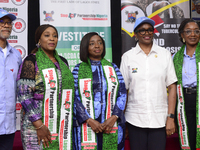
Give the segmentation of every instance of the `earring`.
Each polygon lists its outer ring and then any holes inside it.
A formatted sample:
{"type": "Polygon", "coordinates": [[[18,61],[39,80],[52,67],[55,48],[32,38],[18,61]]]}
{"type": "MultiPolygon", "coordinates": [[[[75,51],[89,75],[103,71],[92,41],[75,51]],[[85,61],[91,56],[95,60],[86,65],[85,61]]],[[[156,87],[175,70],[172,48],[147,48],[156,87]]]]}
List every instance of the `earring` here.
{"type": "Polygon", "coordinates": [[[135,37],[135,41],[138,41],[137,37],[135,37]]]}
{"type": "Polygon", "coordinates": [[[41,45],[40,42],[39,42],[36,44],[36,45],[38,49],[41,45]]]}
{"type": "Polygon", "coordinates": [[[182,39],[183,43],[185,43],[185,39],[184,38],[182,39]]]}

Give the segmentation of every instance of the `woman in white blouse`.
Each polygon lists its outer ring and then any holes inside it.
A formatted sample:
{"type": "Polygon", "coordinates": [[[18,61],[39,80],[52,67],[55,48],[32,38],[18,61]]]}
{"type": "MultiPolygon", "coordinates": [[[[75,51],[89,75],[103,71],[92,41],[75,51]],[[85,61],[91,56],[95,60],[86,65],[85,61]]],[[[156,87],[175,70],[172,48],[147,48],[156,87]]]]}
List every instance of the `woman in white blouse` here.
{"type": "Polygon", "coordinates": [[[169,136],[175,132],[174,116],[176,100],[176,86],[177,78],[175,72],[173,63],[170,52],[162,47],[158,46],[153,42],[154,28],[155,22],[147,17],[141,17],[136,20],[134,27],[134,33],[137,40],[137,46],[123,54],[120,69],[125,81],[127,92],[128,90],[128,98],[127,105],[125,113],[125,117],[127,122],[128,129],[130,142],[130,146],[132,150],[165,150],[166,134],[169,136]],[[167,98],[167,86],[168,88],[169,95],[167,98]]]}

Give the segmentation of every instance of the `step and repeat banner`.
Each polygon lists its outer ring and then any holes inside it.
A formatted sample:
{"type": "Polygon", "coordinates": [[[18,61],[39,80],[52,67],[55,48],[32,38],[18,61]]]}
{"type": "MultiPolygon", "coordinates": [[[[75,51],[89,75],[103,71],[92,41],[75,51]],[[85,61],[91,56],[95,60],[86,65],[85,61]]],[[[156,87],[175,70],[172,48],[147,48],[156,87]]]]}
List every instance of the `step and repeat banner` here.
{"type": "Polygon", "coordinates": [[[191,0],[191,8],[192,6],[191,11],[191,17],[196,20],[200,21],[200,0],[191,0]]]}
{"type": "Polygon", "coordinates": [[[56,49],[60,55],[66,58],[69,64],[70,69],[72,70],[76,64],[80,63],[79,54],[79,50],[80,42],[82,38],[86,33],[91,32],[98,32],[100,36],[102,36],[105,41],[106,47],[106,54],[105,58],[110,61],[112,61],[112,57],[111,34],[111,27],[110,0],[47,0],[49,1],[44,0],[40,0],[40,24],[50,24],[56,27],[58,31],[58,44],[56,49]]]}
{"type": "Polygon", "coordinates": [[[16,15],[17,19],[12,22],[14,23],[11,34],[8,40],[7,40],[11,46],[18,50],[21,54],[22,59],[26,57],[24,56],[27,56],[28,50],[27,51],[28,39],[27,33],[28,29],[28,9],[27,11],[28,1],[26,0],[0,0],[0,8],[4,9],[8,12],[13,14],[16,15]]]}
{"type": "MultiPolygon", "coordinates": [[[[13,21],[13,26],[11,34],[8,40],[7,40],[11,46],[18,50],[21,54],[22,59],[23,59],[27,56],[28,52],[28,48],[27,50],[28,44],[28,37],[27,33],[28,29],[28,12],[27,8],[28,4],[28,0],[0,0],[0,8],[4,9],[8,12],[13,14],[16,15],[17,19],[13,21]]],[[[20,114],[22,106],[21,105],[18,101],[16,104],[16,126],[17,130],[20,130],[20,114]]]]}
{"type": "Polygon", "coordinates": [[[155,27],[154,25],[155,31],[154,40],[157,44],[158,45],[163,47],[170,51],[172,54],[175,53],[181,48],[182,44],[179,40],[178,31],[181,22],[186,18],[190,18],[190,1],[188,0],[164,0],[160,1],[150,0],[121,0],[121,11],[122,39],[122,54],[128,50],[135,46],[136,43],[134,34],[133,29],[135,22],[136,19],[140,17],[145,16],[154,20],[155,22],[155,27]]]}

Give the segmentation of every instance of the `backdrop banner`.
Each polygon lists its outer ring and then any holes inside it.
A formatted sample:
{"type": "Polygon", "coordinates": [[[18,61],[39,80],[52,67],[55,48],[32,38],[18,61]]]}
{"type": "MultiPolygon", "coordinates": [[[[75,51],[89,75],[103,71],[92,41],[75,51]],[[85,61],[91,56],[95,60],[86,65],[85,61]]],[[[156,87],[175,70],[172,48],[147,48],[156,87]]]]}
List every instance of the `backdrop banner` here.
{"type": "MultiPolygon", "coordinates": [[[[28,53],[27,45],[28,39],[28,33],[27,35],[28,27],[28,9],[27,11],[28,5],[28,0],[0,0],[0,7],[8,12],[13,14],[16,15],[17,19],[13,21],[13,26],[11,34],[8,40],[7,40],[11,46],[18,50],[21,54],[22,59],[26,57],[28,53]]],[[[17,100],[16,105],[16,126],[17,130],[20,130],[20,114],[22,106],[21,105],[17,100]]]]}
{"type": "Polygon", "coordinates": [[[86,33],[91,32],[98,32],[102,36],[105,41],[106,47],[106,54],[105,58],[110,61],[112,61],[112,57],[111,34],[111,24],[110,5],[110,1],[106,0],[50,0],[48,1],[40,0],[40,24],[49,24],[53,25],[57,28],[58,32],[58,44],[56,49],[60,55],[64,57],[68,60],[69,66],[72,72],[75,65],[80,62],[79,55],[79,50],[80,42],[82,38],[86,33]]]}
{"type": "Polygon", "coordinates": [[[122,31],[122,54],[128,50],[135,46],[136,43],[133,31],[134,23],[135,25],[135,20],[140,17],[145,16],[154,20],[155,22],[154,40],[157,44],[158,45],[163,47],[170,51],[172,54],[176,52],[181,48],[182,44],[179,40],[178,31],[181,22],[186,18],[190,18],[190,7],[189,0],[164,0],[160,1],[150,0],[121,0],[121,13],[122,21],[121,19],[122,31]]]}
{"type": "Polygon", "coordinates": [[[11,35],[8,40],[9,44],[13,47],[15,48],[21,53],[22,59],[26,56],[27,56],[28,51],[27,49],[28,35],[27,37],[28,25],[28,19],[27,17],[28,11],[27,9],[28,1],[24,0],[19,0],[21,1],[15,0],[0,0],[0,8],[4,9],[8,12],[13,14],[16,15],[17,19],[12,22],[14,23],[13,28],[11,34],[11,35]]]}
{"type": "Polygon", "coordinates": [[[196,20],[200,21],[200,0],[191,0],[191,17],[196,20]]]}

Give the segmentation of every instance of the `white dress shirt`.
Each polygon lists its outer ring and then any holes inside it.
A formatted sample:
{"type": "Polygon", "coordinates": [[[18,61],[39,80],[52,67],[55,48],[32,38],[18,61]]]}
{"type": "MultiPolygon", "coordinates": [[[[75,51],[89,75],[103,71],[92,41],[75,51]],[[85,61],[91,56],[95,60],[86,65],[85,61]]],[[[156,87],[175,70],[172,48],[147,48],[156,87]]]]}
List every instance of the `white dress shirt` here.
{"type": "Polygon", "coordinates": [[[145,128],[160,128],[165,126],[168,110],[167,89],[165,88],[177,81],[177,77],[176,76],[172,59],[171,54],[169,51],[159,46],[154,43],[149,54],[147,56],[137,43],[136,47],[123,54],[121,63],[120,70],[124,78],[126,89],[129,90],[127,107],[125,114],[126,121],[135,126],[145,128]]]}

